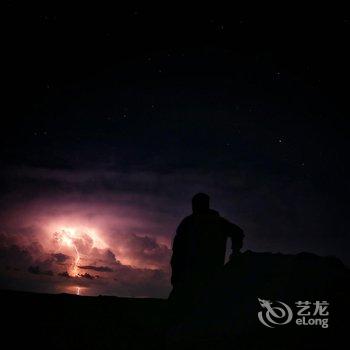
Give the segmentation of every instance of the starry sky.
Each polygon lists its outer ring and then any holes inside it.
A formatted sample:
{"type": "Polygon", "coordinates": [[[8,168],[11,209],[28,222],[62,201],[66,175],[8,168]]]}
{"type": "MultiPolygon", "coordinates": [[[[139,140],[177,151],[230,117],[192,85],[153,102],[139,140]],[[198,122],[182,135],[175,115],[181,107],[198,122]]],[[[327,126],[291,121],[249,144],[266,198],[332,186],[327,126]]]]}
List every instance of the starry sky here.
{"type": "Polygon", "coordinates": [[[199,190],[210,194],[214,208],[244,229],[246,236],[244,249],[289,253],[305,251],[340,257],[346,264],[350,263],[345,207],[348,196],[347,160],[349,116],[348,91],[350,54],[348,48],[350,19],[341,16],[334,18],[254,18],[222,8],[194,8],[171,5],[156,7],[90,5],[79,1],[68,5],[56,2],[23,5],[15,1],[7,1],[6,36],[4,44],[3,83],[5,90],[1,127],[0,244],[0,287],[43,292],[64,292],[89,295],[106,294],[113,295],[166,297],[170,289],[169,266],[172,239],[178,223],[191,212],[190,199],[199,190]]]}

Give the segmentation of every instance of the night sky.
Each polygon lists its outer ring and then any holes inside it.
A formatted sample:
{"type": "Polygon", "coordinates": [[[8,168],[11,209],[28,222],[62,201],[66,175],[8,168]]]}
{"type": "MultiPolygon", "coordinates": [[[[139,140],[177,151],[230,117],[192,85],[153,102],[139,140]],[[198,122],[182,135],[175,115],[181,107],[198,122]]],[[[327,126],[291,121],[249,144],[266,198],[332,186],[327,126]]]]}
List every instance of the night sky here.
{"type": "Polygon", "coordinates": [[[349,48],[350,18],[251,18],[224,8],[192,8],[166,4],[163,8],[91,6],[84,2],[25,5],[8,0],[3,47],[2,82],[5,91],[1,116],[0,257],[0,288],[52,292],[166,297],[169,290],[169,265],[171,242],[178,223],[191,212],[190,199],[199,190],[208,193],[212,199],[212,207],[244,229],[246,236],[244,250],[296,253],[304,251],[337,256],[349,265],[345,204],[348,198],[348,156],[350,52],[349,48]]]}

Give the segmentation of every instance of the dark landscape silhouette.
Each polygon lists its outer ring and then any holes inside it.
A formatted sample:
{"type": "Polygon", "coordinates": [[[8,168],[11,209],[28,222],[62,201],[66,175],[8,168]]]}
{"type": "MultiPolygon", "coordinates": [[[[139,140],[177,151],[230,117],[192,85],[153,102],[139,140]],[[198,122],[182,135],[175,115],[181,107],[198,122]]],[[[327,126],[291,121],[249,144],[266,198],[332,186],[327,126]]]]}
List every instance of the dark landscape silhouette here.
{"type": "MultiPolygon", "coordinates": [[[[209,197],[203,193],[193,196],[193,214],[185,218],[179,226],[174,241],[171,264],[173,289],[168,300],[144,298],[137,299],[101,296],[97,297],[84,297],[65,294],[54,295],[9,291],[1,291],[0,296],[5,324],[2,332],[12,348],[19,346],[56,349],[136,349],[142,348],[163,349],[260,349],[262,345],[271,349],[329,349],[344,340],[349,312],[349,270],[336,257],[322,257],[309,253],[293,255],[247,252],[239,253],[243,243],[243,231],[236,225],[231,223],[209,207],[209,197]],[[275,328],[259,322],[258,314],[261,309],[269,307],[274,299],[283,305],[292,305],[301,300],[329,302],[329,317],[327,327],[299,326],[288,319],[285,325],[275,328]],[[228,237],[232,240],[230,261],[224,266],[226,241],[228,237]]],[[[275,317],[280,317],[284,311],[276,308],[275,317]]]]}
{"type": "Polygon", "coordinates": [[[64,349],[137,349],[141,348],[164,349],[261,349],[262,345],[272,349],[331,349],[345,341],[349,311],[349,271],[338,259],[331,257],[321,257],[308,253],[293,255],[257,253],[246,251],[226,264],[222,273],[213,284],[209,286],[193,310],[182,320],[174,319],[166,299],[138,299],[101,296],[97,297],[87,297],[64,294],[55,295],[8,291],[0,291],[2,316],[6,321],[2,329],[4,339],[14,348],[17,346],[39,348],[64,349]],[[258,298],[283,301],[290,304],[298,300],[327,300],[330,304],[329,328],[286,325],[273,329],[266,328],[258,320],[257,314],[261,309],[258,298]]]}

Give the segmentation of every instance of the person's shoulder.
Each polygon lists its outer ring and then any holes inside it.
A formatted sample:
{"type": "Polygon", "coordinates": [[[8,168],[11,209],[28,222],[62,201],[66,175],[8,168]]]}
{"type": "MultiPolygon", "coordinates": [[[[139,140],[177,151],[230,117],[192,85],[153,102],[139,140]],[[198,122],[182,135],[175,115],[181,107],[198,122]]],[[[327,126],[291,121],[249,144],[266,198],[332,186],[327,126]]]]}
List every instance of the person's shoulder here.
{"type": "Polygon", "coordinates": [[[243,229],[234,223],[230,221],[224,217],[220,216],[220,219],[224,226],[225,225],[228,229],[233,230],[237,232],[243,233],[243,229]]]}
{"type": "Polygon", "coordinates": [[[189,215],[182,219],[179,225],[179,227],[184,226],[191,222],[193,219],[193,214],[192,214],[190,215],[189,215]]]}
{"type": "Polygon", "coordinates": [[[181,223],[180,224],[184,223],[184,224],[193,220],[193,214],[192,214],[190,215],[189,215],[182,219],[181,223]]]}
{"type": "Polygon", "coordinates": [[[188,228],[191,224],[192,219],[192,215],[190,215],[182,219],[182,220],[178,226],[176,232],[177,236],[181,236],[188,231],[188,228]]]}

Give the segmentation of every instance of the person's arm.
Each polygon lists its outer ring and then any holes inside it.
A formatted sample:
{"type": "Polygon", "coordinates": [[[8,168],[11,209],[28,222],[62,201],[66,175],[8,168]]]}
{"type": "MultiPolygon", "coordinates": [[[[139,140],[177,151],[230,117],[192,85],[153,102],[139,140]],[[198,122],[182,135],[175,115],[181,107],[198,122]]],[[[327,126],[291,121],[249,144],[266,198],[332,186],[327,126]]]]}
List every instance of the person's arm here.
{"type": "Polygon", "coordinates": [[[228,221],[228,220],[224,219],[225,221],[225,231],[227,235],[227,236],[231,238],[231,255],[237,255],[240,251],[243,246],[244,232],[239,226],[235,224],[228,221]]]}
{"type": "Polygon", "coordinates": [[[173,242],[172,249],[172,256],[170,264],[172,269],[171,282],[173,286],[179,282],[184,278],[184,271],[186,267],[186,263],[185,261],[186,257],[186,253],[185,251],[186,247],[185,236],[185,229],[184,227],[186,223],[182,222],[177,229],[173,242]]]}

